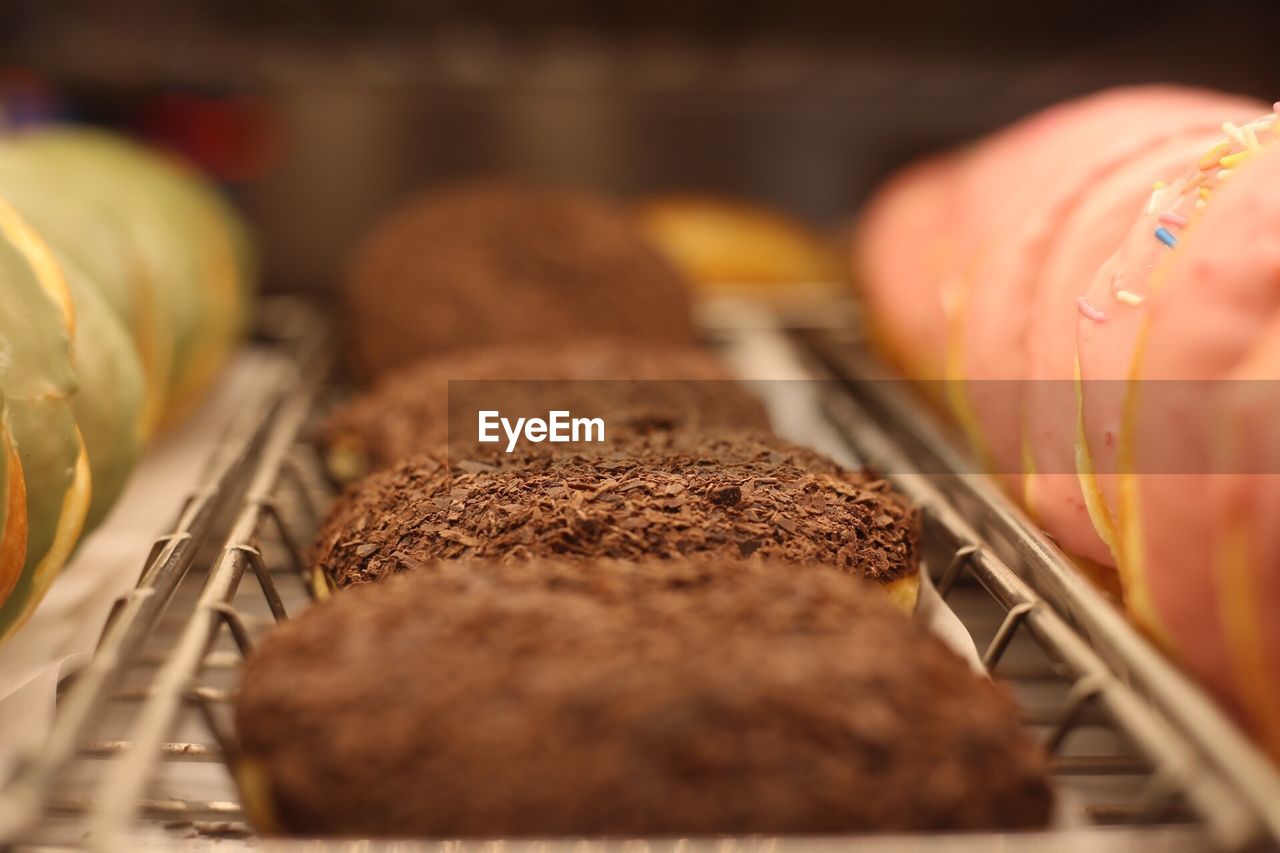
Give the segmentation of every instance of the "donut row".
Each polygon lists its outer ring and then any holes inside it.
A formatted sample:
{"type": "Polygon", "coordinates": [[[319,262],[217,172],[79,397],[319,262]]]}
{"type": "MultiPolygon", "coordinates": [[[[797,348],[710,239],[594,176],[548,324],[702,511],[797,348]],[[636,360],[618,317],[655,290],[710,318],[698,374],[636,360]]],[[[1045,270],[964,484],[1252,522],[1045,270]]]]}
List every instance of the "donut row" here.
{"type": "Polygon", "coordinates": [[[138,146],[104,133],[60,127],[0,137],[0,382],[0,448],[5,458],[0,473],[0,640],[24,623],[65,563],[81,535],[99,524],[118,498],[143,447],[154,433],[178,419],[194,404],[223,363],[244,321],[252,278],[247,240],[241,224],[215,191],[193,173],[138,146]]]}
{"type": "Polygon", "coordinates": [[[1249,99],[1173,87],[1136,87],[1109,91],[1049,108],[973,146],[909,168],[889,181],[867,207],[858,231],[856,258],[874,342],[911,379],[945,380],[945,405],[987,465],[1069,553],[1117,569],[1126,606],[1134,619],[1228,706],[1276,756],[1280,747],[1280,628],[1270,612],[1280,605],[1280,547],[1270,524],[1280,484],[1265,424],[1279,412],[1269,381],[1280,375],[1275,334],[1280,307],[1280,216],[1273,174],[1280,175],[1280,129],[1274,112],[1249,99]]]}
{"type": "Polygon", "coordinates": [[[420,200],[412,228],[402,214],[360,254],[348,284],[366,311],[383,296],[416,306],[418,322],[394,348],[436,353],[383,373],[376,384],[324,417],[313,435],[337,477],[353,478],[320,527],[309,554],[319,604],[271,632],[247,661],[236,708],[243,757],[236,770],[248,810],[263,831],[346,836],[506,837],[923,830],[1044,826],[1052,804],[1043,753],[1019,728],[1016,708],[1002,689],[979,676],[912,617],[919,580],[919,513],[883,481],[772,435],[764,410],[693,338],[684,283],[647,248],[628,212],[577,192],[485,185],[420,200]],[[477,440],[477,408],[521,414],[567,407],[600,416],[608,426],[603,442],[532,443],[511,451],[477,440]],[[479,347],[460,352],[434,336],[456,306],[475,300],[479,347]],[[367,278],[371,251],[390,278],[367,278]],[[447,245],[450,267],[422,247],[447,245]],[[589,301],[568,298],[592,288],[610,291],[589,301]],[[536,208],[545,227],[521,227],[536,208]],[[554,319],[542,327],[542,304],[553,304],[554,319]],[[588,246],[610,234],[609,253],[588,246]]]}

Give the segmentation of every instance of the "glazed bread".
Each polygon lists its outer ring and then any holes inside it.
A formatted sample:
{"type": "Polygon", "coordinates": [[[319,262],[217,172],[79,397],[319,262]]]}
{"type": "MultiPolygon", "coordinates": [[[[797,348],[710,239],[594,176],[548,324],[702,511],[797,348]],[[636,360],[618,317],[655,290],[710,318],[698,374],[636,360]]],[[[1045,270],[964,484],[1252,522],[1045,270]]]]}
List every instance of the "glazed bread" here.
{"type": "Polygon", "coordinates": [[[636,216],[645,235],[701,294],[731,293],[782,301],[806,290],[834,289],[847,279],[848,269],[831,239],[791,216],[741,200],[704,194],[672,193],[642,199],[636,206],[636,216]]]}

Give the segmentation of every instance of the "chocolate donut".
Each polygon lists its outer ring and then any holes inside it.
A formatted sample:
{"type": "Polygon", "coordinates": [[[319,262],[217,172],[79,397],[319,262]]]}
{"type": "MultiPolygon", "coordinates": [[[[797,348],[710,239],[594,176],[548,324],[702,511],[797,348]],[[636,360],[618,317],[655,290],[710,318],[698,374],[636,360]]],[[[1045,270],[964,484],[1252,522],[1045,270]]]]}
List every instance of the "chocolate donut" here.
{"type": "Polygon", "coordinates": [[[356,253],[341,293],[355,373],[368,378],[443,351],[500,344],[554,342],[592,334],[616,335],[663,343],[688,343],[694,336],[686,285],[645,241],[629,212],[586,192],[491,182],[442,189],[419,197],[378,225],[356,253]]]}
{"type": "Polygon", "coordinates": [[[1003,689],[977,675],[923,627],[859,585],[821,568],[716,559],[627,563],[601,561],[445,562],[336,596],[279,628],[249,657],[235,712],[244,755],[237,774],[260,829],[315,835],[434,837],[632,836],[773,833],[899,832],[1044,827],[1053,803],[1043,753],[1019,728],[1016,710],[1003,689]]]}
{"type": "Polygon", "coordinates": [[[546,415],[551,408],[605,418],[608,425],[607,442],[611,447],[639,433],[708,426],[769,426],[763,404],[744,389],[710,353],[693,346],[656,347],[619,338],[597,338],[584,341],[498,347],[431,358],[386,374],[373,389],[346,402],[326,418],[316,434],[332,474],[343,482],[447,444],[470,457],[491,458],[503,450],[475,443],[475,418],[478,408],[546,415]]]}
{"type": "Polygon", "coordinates": [[[521,464],[450,466],[440,455],[417,457],[365,479],[338,499],[320,530],[311,552],[315,569],[337,588],[374,581],[434,559],[475,558],[515,559],[554,557],[580,560],[662,558],[756,558],[827,565],[879,583],[905,608],[913,607],[918,583],[919,513],[884,482],[867,473],[845,470],[820,454],[790,444],[767,433],[743,430],[709,434],[687,433],[651,438],[613,456],[586,456],[570,453],[522,459],[521,464]]]}

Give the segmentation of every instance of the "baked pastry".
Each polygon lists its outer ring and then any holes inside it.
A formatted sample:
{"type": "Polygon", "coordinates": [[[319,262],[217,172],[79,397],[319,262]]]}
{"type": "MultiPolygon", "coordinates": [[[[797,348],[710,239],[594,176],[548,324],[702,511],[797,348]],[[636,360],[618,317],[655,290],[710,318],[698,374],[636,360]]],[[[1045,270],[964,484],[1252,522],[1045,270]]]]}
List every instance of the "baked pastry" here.
{"type": "Polygon", "coordinates": [[[1155,191],[1114,255],[1097,272],[1085,297],[1104,319],[1074,318],[1080,380],[1077,447],[1083,463],[1081,480],[1099,530],[1114,549],[1131,613],[1244,720],[1274,754],[1280,757],[1280,700],[1268,686],[1280,683],[1280,632],[1273,627],[1272,610],[1280,604],[1280,561],[1274,539],[1274,503],[1280,484],[1274,426],[1280,413],[1273,385],[1280,372],[1277,345],[1280,208],[1271,192],[1280,173],[1280,126],[1274,112],[1255,121],[1229,127],[1232,133],[1203,148],[1200,160],[1180,178],[1155,191]]]}
{"type": "Polygon", "coordinates": [[[708,426],[768,427],[764,405],[732,380],[727,370],[709,353],[688,345],[657,349],[632,340],[599,338],[569,343],[496,347],[429,359],[387,374],[369,391],[345,403],[327,417],[316,433],[332,475],[345,482],[420,453],[429,453],[448,443],[457,457],[497,461],[506,448],[476,441],[478,410],[499,410],[506,416],[544,416],[553,409],[605,419],[608,448],[637,433],[708,426]]]}
{"type": "Polygon", "coordinates": [[[80,534],[90,503],[90,478],[88,461],[71,402],[77,386],[71,348],[75,319],[72,296],[51,252],[10,206],[0,201],[0,276],[4,283],[4,298],[0,300],[0,384],[4,394],[7,433],[22,472],[9,472],[10,483],[23,485],[26,500],[7,500],[7,511],[16,513],[12,523],[25,528],[25,541],[12,537],[7,519],[3,563],[7,576],[0,576],[0,640],[18,628],[61,568],[80,534]],[[25,525],[15,516],[25,505],[25,525]]]}
{"type": "Polygon", "coordinates": [[[438,837],[638,836],[1018,829],[1046,826],[1052,801],[1043,753],[1025,734],[1004,690],[974,673],[927,630],[874,595],[824,569],[719,559],[692,562],[446,562],[337,596],[276,629],[247,660],[235,714],[243,755],[236,774],[259,829],[310,835],[438,837]]]}
{"type": "Polygon", "coordinates": [[[409,203],[377,226],[356,253],[342,289],[343,309],[348,320],[353,371],[366,379],[449,350],[522,343],[550,343],[587,335],[631,337],[657,344],[689,343],[694,337],[687,291],[679,277],[642,238],[631,216],[608,201],[585,192],[492,182],[458,186],[430,192],[409,203]]]}
{"type": "MultiPolygon", "coordinates": [[[[1030,487],[1071,485],[1074,465],[1057,470],[1025,440],[1027,392],[1039,385],[1069,390],[1073,367],[1072,357],[1042,360],[1039,375],[1028,373],[1030,347],[1055,323],[1073,324],[1080,311],[1077,300],[1089,277],[1071,277],[1075,289],[1056,292],[1036,314],[1038,295],[1045,284],[1044,262],[1055,246],[1056,231],[1099,182],[1155,148],[1182,145],[1186,167],[1199,158],[1185,146],[1219,133],[1223,120],[1243,120],[1256,114],[1261,105],[1247,99],[1169,87],[1146,87],[1108,92],[1049,113],[1033,127],[1026,168],[1036,170],[1028,174],[1027,192],[1000,204],[989,220],[993,229],[980,237],[990,241],[988,249],[973,248],[974,266],[956,295],[950,347],[954,357],[947,374],[954,407],[972,439],[1018,496],[1026,497],[1028,477],[1042,471],[1046,478],[1030,487]]],[[[1095,560],[1108,557],[1092,530],[1082,497],[1059,489],[1052,500],[1033,491],[1033,513],[1050,524],[1065,546],[1095,560]]],[[[994,140],[978,157],[967,180],[975,184],[968,192],[979,195],[992,172],[1011,179],[1006,164],[1022,144],[1015,129],[1006,140],[994,140]]],[[[1144,193],[1159,176],[1130,172],[1125,185],[1128,193],[1144,193]]],[[[1092,254],[1093,269],[1106,258],[1089,243],[1079,243],[1067,251],[1092,254]]],[[[1114,247],[1123,233],[1123,226],[1109,238],[1114,247]]],[[[1069,407],[1061,424],[1070,424],[1069,407]]]]}
{"type": "Polygon", "coordinates": [[[91,476],[92,493],[84,530],[91,531],[104,519],[123,491],[147,440],[146,379],[133,342],[90,278],[70,258],[54,251],[75,307],[75,329],[72,341],[77,389],[72,401],[76,424],[84,443],[91,476]]]}
{"type": "Polygon", "coordinates": [[[86,129],[50,128],[19,134],[0,143],[0,191],[64,261],[81,271],[131,335],[146,378],[145,434],[177,422],[196,403],[223,365],[246,320],[254,275],[251,254],[243,225],[217,193],[190,171],[118,136],[86,129]]]}
{"type": "Polygon", "coordinates": [[[860,281],[869,293],[870,324],[893,358],[917,379],[945,379],[950,408],[984,461],[1070,551],[1108,563],[1107,549],[1094,531],[1075,481],[1070,437],[1073,354],[1059,343],[1078,312],[1076,300],[1128,224],[1109,213],[1130,203],[1136,211],[1156,178],[1172,176],[1199,157],[1194,152],[1228,120],[1256,114],[1257,102],[1193,89],[1150,86],[1116,89],[1056,106],[1018,123],[972,149],[916,168],[887,188],[886,197],[872,203],[862,254],[874,263],[863,267],[860,281]],[[1024,437],[1024,432],[1050,430],[1061,425],[1067,443],[1024,437]],[[1040,395],[1032,406],[1026,398],[1033,390],[1040,395]],[[1075,239],[1058,239],[1065,227],[1075,239]],[[914,345],[916,357],[902,353],[914,345]]]}
{"type": "Polygon", "coordinates": [[[945,374],[948,322],[943,295],[953,289],[954,260],[960,248],[952,211],[957,156],[940,156],[911,165],[888,178],[857,219],[852,235],[853,267],[857,272],[855,280],[865,311],[866,330],[879,352],[908,377],[923,379],[941,379],[945,374]]]}
{"type": "MultiPolygon", "coordinates": [[[[1252,100],[1170,87],[1115,90],[1051,109],[937,165],[922,168],[891,192],[916,194],[915,202],[881,199],[871,220],[878,233],[893,233],[900,215],[899,244],[930,229],[939,212],[921,199],[947,199],[957,235],[943,270],[930,280],[914,258],[901,260],[898,279],[887,256],[863,270],[875,319],[900,341],[905,330],[935,326],[940,312],[950,325],[946,364],[953,413],[1003,480],[1068,551],[1118,568],[1126,607],[1139,624],[1203,683],[1276,754],[1280,756],[1280,696],[1266,686],[1280,682],[1280,635],[1268,613],[1280,603],[1280,550],[1269,524],[1280,501],[1279,455],[1264,428],[1280,411],[1269,384],[1280,371],[1280,346],[1275,345],[1280,212],[1268,191],[1280,173],[1277,117],[1252,100]]],[[[936,369],[935,354],[913,364],[893,353],[909,369],[936,369]]]]}
{"type": "Polygon", "coordinates": [[[26,556],[27,530],[26,490],[22,466],[9,428],[2,391],[0,391],[0,594],[7,595],[13,589],[22,573],[26,556]]]}
{"type": "Polygon", "coordinates": [[[335,587],[372,582],[432,559],[489,558],[517,560],[553,556],[576,560],[662,558],[738,559],[752,556],[796,564],[821,563],[879,584],[903,609],[913,609],[918,588],[919,522],[918,512],[873,474],[844,470],[824,457],[762,432],[717,432],[716,436],[689,434],[608,456],[557,455],[505,467],[478,466],[452,471],[441,457],[419,457],[370,476],[340,497],[322,525],[310,554],[314,567],[335,587]]]}
{"type": "Polygon", "coordinates": [[[0,392],[4,400],[3,540],[0,544],[0,640],[9,635],[28,617],[69,556],[79,537],[102,520],[119,496],[148,436],[193,403],[231,347],[246,307],[248,280],[241,228],[211,190],[193,176],[134,145],[104,134],[83,130],[49,129],[10,135],[0,142],[0,260],[5,293],[0,312],[0,392]]]}
{"type": "Polygon", "coordinates": [[[847,280],[848,271],[833,242],[804,223],[785,214],[736,199],[689,193],[675,193],[642,199],[637,205],[637,218],[646,236],[678,270],[703,293],[737,293],[785,300],[800,290],[828,294],[836,290],[836,283],[847,280]]]}
{"type": "MultiPolygon", "coordinates": [[[[38,187],[55,188],[64,200],[32,222],[56,246],[114,240],[114,226],[99,232],[105,219],[124,225],[125,246],[100,247],[90,258],[84,249],[74,259],[88,275],[104,282],[115,282],[101,256],[115,249],[132,267],[126,320],[142,355],[152,398],[147,427],[167,427],[181,421],[215,379],[246,324],[255,270],[244,224],[215,190],[190,170],[113,134],[78,128],[53,128],[14,138],[25,167],[38,174],[38,187]]],[[[125,304],[119,283],[101,290],[125,304]]]]}

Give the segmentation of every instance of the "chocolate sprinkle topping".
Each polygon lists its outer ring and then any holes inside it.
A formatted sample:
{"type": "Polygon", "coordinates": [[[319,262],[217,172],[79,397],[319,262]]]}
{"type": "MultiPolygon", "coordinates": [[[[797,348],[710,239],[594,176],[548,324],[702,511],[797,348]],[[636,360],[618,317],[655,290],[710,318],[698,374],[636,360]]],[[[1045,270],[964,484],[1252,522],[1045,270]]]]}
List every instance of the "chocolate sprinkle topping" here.
{"type": "Polygon", "coordinates": [[[886,583],[917,571],[919,558],[919,514],[884,482],[866,473],[846,471],[827,458],[761,432],[742,431],[711,436],[685,434],[653,438],[615,456],[587,458],[575,454],[527,456],[505,466],[453,467],[439,455],[416,458],[367,478],[338,500],[321,529],[311,554],[315,563],[336,587],[375,581],[430,560],[480,557],[513,560],[555,556],[582,560],[698,557],[712,560],[753,555],[779,561],[833,566],[857,576],[886,583]]]}
{"type": "Polygon", "coordinates": [[[629,213],[604,199],[585,192],[497,183],[458,186],[423,195],[382,222],[357,252],[341,293],[355,374],[372,378],[427,355],[481,346],[570,340],[585,334],[614,335],[664,343],[686,343],[694,340],[687,286],[644,240],[629,213]]]}
{"type": "Polygon", "coordinates": [[[768,427],[764,406],[744,389],[709,352],[688,345],[658,349],[622,339],[594,339],[569,343],[501,347],[429,359],[388,374],[372,389],[335,410],[320,427],[316,440],[325,449],[330,471],[340,480],[348,480],[451,443],[454,453],[495,462],[503,448],[476,444],[474,419],[479,408],[498,409],[506,414],[545,415],[552,408],[606,419],[608,444],[615,449],[642,433],[714,426],[768,427]]]}

